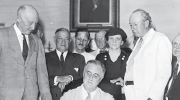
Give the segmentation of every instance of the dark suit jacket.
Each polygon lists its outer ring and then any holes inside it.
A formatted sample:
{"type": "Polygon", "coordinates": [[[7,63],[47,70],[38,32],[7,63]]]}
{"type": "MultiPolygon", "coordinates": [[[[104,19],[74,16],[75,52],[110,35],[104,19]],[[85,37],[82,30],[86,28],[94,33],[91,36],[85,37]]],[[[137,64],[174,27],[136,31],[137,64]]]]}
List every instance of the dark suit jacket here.
{"type": "MultiPolygon", "coordinates": [[[[179,72],[177,78],[172,86],[171,90],[168,97],[168,100],[180,100],[180,74],[179,72]]],[[[176,65],[177,59],[175,56],[174,57],[173,55],[172,62],[172,68],[173,70],[176,65]]],[[[171,75],[171,77],[170,80],[172,77],[171,75]]]]}
{"type": "Polygon", "coordinates": [[[49,88],[49,84],[47,70],[46,66],[45,59],[44,49],[40,39],[38,39],[35,35],[31,34],[29,36],[29,50],[27,59],[24,61],[20,47],[20,46],[16,33],[14,29],[14,25],[11,25],[13,26],[1,29],[0,30],[0,100],[37,100],[39,92],[40,92],[42,99],[40,100],[52,100],[49,88]]]}
{"type": "Polygon", "coordinates": [[[83,56],[79,54],[73,53],[69,51],[68,52],[66,57],[65,60],[64,66],[62,68],[61,61],[59,59],[58,54],[57,56],[56,50],[53,51],[45,54],[46,56],[46,60],[47,66],[49,77],[50,89],[53,99],[54,100],[59,100],[62,95],[60,88],[56,85],[54,85],[54,80],[55,76],[61,76],[68,75],[72,75],[74,80],[76,80],[80,78],[82,78],[83,74],[84,67],[85,63],[85,60],[83,56]],[[76,70],[74,69],[78,69],[78,71],[76,70]]]}

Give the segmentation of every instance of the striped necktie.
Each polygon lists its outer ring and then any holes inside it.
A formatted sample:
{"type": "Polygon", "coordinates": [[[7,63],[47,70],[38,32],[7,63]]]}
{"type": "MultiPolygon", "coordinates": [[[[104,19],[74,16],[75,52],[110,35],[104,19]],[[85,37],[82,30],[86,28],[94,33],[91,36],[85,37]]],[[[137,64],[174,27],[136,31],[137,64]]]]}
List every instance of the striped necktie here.
{"type": "Polygon", "coordinates": [[[87,96],[86,100],[91,100],[91,93],[88,92],[88,96],[87,96]]]}
{"type": "Polygon", "coordinates": [[[131,54],[131,58],[129,60],[129,64],[126,66],[131,66],[133,64],[135,56],[136,56],[139,51],[139,50],[141,47],[143,40],[141,37],[139,41],[136,45],[138,45],[136,47],[131,54]]]}

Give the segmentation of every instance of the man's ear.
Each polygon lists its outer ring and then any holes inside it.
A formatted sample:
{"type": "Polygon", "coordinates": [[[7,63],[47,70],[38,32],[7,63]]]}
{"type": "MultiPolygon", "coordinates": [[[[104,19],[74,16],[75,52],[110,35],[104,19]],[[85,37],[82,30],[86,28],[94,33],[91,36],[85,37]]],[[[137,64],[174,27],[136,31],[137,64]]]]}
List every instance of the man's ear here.
{"type": "Polygon", "coordinates": [[[146,20],[145,23],[145,27],[149,27],[149,20],[146,20]]]}
{"type": "Polygon", "coordinates": [[[54,40],[55,45],[56,43],[56,36],[54,36],[53,38],[54,40]]]}
{"type": "Polygon", "coordinates": [[[122,41],[121,44],[122,46],[124,43],[124,41],[122,41]]]}
{"type": "Polygon", "coordinates": [[[88,45],[90,41],[90,39],[89,39],[86,45],[88,45]]]}
{"type": "Polygon", "coordinates": [[[20,15],[18,15],[17,18],[17,22],[21,22],[22,19],[20,15]]]}

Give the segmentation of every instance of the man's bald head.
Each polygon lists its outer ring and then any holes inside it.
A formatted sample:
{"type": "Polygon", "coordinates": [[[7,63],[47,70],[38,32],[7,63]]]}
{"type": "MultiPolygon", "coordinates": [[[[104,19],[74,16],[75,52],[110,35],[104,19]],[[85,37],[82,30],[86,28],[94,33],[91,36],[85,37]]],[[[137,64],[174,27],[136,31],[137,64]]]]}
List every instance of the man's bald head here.
{"type": "Polygon", "coordinates": [[[17,25],[20,30],[23,34],[30,34],[35,28],[38,21],[38,17],[39,17],[37,10],[31,5],[23,5],[21,6],[20,6],[17,12],[17,25]]]}

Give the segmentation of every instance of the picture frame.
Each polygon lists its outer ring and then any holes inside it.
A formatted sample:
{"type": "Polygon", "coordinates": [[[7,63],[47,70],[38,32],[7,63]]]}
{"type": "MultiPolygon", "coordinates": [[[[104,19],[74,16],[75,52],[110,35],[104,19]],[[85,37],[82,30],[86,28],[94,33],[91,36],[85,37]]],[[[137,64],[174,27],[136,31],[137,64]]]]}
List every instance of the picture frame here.
{"type": "Polygon", "coordinates": [[[99,1],[97,0],[70,0],[70,31],[72,32],[76,31],[77,28],[88,28],[88,30],[92,32],[95,31],[102,29],[106,30],[110,28],[111,27],[119,27],[119,15],[120,9],[119,4],[120,6],[119,0],[98,0],[101,1],[96,7],[94,6],[93,1],[99,1]],[[100,5],[101,2],[101,7],[100,5]],[[99,9],[98,7],[99,5],[99,9]]]}

